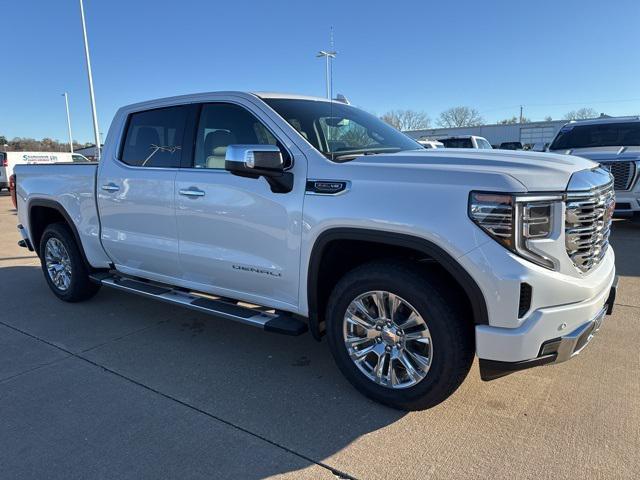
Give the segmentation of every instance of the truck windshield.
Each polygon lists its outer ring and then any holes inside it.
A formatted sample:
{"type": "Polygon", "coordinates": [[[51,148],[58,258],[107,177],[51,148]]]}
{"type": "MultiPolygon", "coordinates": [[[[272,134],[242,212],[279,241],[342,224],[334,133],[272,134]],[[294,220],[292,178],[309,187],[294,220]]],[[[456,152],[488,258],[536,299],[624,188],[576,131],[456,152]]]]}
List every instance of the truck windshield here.
{"type": "Polygon", "coordinates": [[[563,150],[581,148],[611,146],[636,146],[640,145],[640,122],[626,122],[622,123],[612,123],[596,124],[579,126],[565,125],[560,131],[550,146],[550,150],[563,150]]]}
{"type": "Polygon", "coordinates": [[[347,161],[359,155],[423,149],[421,145],[376,117],[357,108],[338,102],[329,102],[312,100],[267,98],[263,100],[270,106],[319,151],[329,158],[336,161],[347,161]]]}

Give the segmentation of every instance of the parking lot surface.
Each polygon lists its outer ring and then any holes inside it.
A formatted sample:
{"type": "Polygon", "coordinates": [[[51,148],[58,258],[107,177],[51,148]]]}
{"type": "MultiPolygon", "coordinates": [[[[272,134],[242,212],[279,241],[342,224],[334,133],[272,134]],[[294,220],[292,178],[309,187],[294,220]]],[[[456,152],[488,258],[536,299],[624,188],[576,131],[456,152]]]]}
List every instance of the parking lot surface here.
{"type": "Polygon", "coordinates": [[[310,336],[284,337],[219,319],[103,288],[92,301],[68,305],[56,299],[46,285],[36,255],[17,246],[16,214],[4,192],[0,198],[0,472],[2,479],[145,478],[333,478],[337,476],[372,479],[489,478],[638,478],[640,451],[640,224],[615,221],[613,239],[621,285],[613,316],[608,316],[597,338],[578,357],[565,364],[534,369],[488,383],[481,382],[475,364],[462,387],[446,402],[426,412],[403,413],[383,407],[362,397],[346,382],[333,364],[326,342],[316,343],[310,336]]]}

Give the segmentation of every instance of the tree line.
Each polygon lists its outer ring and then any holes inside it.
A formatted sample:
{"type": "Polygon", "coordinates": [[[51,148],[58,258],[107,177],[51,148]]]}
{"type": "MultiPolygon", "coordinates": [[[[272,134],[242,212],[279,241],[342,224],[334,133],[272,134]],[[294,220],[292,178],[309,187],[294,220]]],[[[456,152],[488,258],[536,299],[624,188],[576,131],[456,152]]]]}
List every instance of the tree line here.
{"type": "MultiPolygon", "coordinates": [[[[69,151],[69,144],[50,138],[44,138],[40,140],[26,137],[16,137],[10,140],[0,134],[0,151],[32,151],[65,152],[69,151]]],[[[486,122],[477,109],[467,106],[457,106],[441,112],[436,121],[436,126],[444,128],[482,126],[486,122]]],[[[431,119],[426,112],[410,110],[392,110],[379,117],[387,123],[397,129],[402,131],[426,129],[431,128],[431,119]]],[[[563,120],[578,120],[594,118],[599,116],[598,112],[592,108],[582,108],[565,113],[563,120]]],[[[496,122],[500,124],[530,123],[531,119],[523,117],[521,122],[519,117],[514,116],[496,122]]],[[[94,146],[90,143],[80,143],[74,142],[74,150],[94,146]]],[[[544,121],[552,121],[551,117],[547,116],[544,121]]]]}
{"type": "MultiPolygon", "coordinates": [[[[435,123],[437,127],[445,128],[466,127],[478,126],[485,124],[485,120],[477,109],[467,106],[458,106],[446,110],[440,113],[435,123]]],[[[404,131],[426,129],[431,128],[431,119],[426,112],[422,111],[406,110],[393,110],[386,113],[380,117],[385,122],[399,130],[404,131]]],[[[594,118],[599,116],[598,112],[592,108],[582,108],[565,113],[563,120],[578,120],[594,118]]],[[[524,117],[521,118],[514,116],[509,118],[503,119],[496,123],[503,124],[531,123],[531,119],[524,117]]],[[[553,117],[547,116],[544,121],[551,121],[553,117]]]]}
{"type": "MultiPolygon", "coordinates": [[[[27,137],[16,137],[10,140],[0,134],[0,151],[33,151],[56,152],[69,152],[69,142],[61,142],[57,140],[49,138],[44,138],[40,140],[27,137]]],[[[90,143],[79,143],[74,141],[74,150],[94,146],[90,143]]]]}

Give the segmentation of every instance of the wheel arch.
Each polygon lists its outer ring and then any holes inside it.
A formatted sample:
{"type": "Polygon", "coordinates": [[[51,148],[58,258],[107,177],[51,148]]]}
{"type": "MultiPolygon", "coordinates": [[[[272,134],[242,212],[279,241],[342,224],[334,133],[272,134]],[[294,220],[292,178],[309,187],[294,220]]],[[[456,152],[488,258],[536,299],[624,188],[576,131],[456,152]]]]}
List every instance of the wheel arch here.
{"type": "Polygon", "coordinates": [[[324,310],[326,303],[326,294],[323,290],[321,270],[325,256],[334,242],[358,242],[364,244],[374,244],[380,247],[390,247],[397,252],[412,252],[433,261],[443,269],[455,282],[468,298],[474,325],[489,325],[486,301],[480,287],[466,270],[447,252],[441,247],[428,240],[408,234],[380,231],[361,228],[333,228],[323,232],[316,238],[311,252],[307,277],[307,292],[309,328],[314,338],[319,340],[323,334],[324,310]]]}
{"type": "Polygon", "coordinates": [[[76,226],[72,219],[62,204],[53,200],[43,199],[33,199],[29,204],[28,208],[29,216],[29,233],[35,251],[38,256],[40,255],[40,241],[43,233],[48,225],[62,221],[68,226],[75,240],[85,265],[89,269],[93,269],[87,259],[81,239],[76,226]]]}

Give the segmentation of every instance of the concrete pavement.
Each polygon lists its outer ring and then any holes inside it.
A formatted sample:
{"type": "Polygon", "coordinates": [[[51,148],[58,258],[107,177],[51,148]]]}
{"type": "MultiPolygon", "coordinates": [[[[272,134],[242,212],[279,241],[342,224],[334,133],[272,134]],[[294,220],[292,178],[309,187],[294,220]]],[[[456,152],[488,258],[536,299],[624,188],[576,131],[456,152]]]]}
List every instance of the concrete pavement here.
{"type": "Polygon", "coordinates": [[[622,281],[616,309],[592,344],[575,359],[566,364],[529,370],[489,383],[480,382],[476,364],[462,387],[447,401],[429,411],[406,414],[383,407],[362,397],[344,380],[332,362],[326,343],[316,343],[310,336],[284,337],[103,288],[93,300],[79,304],[63,304],[49,292],[34,254],[17,247],[16,218],[7,197],[0,197],[0,469],[2,478],[334,478],[347,475],[356,478],[635,478],[640,460],[640,240],[640,226],[616,221],[613,240],[622,281]]]}

